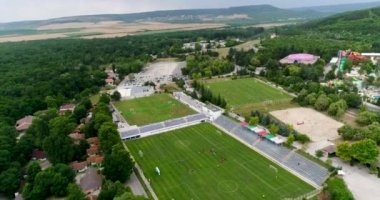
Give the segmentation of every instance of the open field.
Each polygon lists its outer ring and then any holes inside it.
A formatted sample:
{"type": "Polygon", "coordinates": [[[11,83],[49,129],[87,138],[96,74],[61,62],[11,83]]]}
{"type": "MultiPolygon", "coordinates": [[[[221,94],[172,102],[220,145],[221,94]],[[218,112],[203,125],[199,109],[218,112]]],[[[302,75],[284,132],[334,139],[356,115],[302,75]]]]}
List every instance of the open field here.
{"type": "Polygon", "coordinates": [[[228,200],[232,199],[236,200],[243,199],[269,199],[273,200],[293,197],[297,197],[313,190],[314,188],[239,142],[227,135],[210,124],[205,123],[195,126],[189,127],[158,135],[142,139],[127,142],[128,147],[143,170],[145,175],[150,181],[153,188],[160,199],[191,199],[198,200],[209,199],[228,200]],[[161,170],[161,176],[157,175],[155,171],[156,165],[161,170]]]}
{"type": "Polygon", "coordinates": [[[284,122],[284,123],[293,125],[294,129],[299,132],[308,135],[312,141],[316,142],[326,140],[334,140],[340,137],[337,131],[344,124],[337,121],[313,109],[309,108],[294,108],[290,109],[275,111],[269,113],[278,119],[284,122]],[[302,125],[296,125],[299,123],[303,123],[302,125]]]}
{"type": "Polygon", "coordinates": [[[281,91],[266,85],[253,78],[246,78],[242,79],[232,80],[228,79],[212,80],[213,81],[206,82],[206,86],[211,89],[212,92],[217,95],[218,94],[225,98],[229,106],[230,106],[235,110],[239,110],[240,107],[244,107],[245,105],[246,110],[248,105],[251,109],[255,109],[255,104],[259,103],[274,104],[279,103],[290,102],[292,97],[285,93],[281,91]]]}
{"type": "Polygon", "coordinates": [[[119,102],[115,103],[116,108],[118,109],[129,124],[138,126],[164,121],[170,119],[186,116],[191,114],[195,114],[195,111],[184,105],[179,102],[167,94],[161,94],[157,95],[119,102]]]}
{"type": "Polygon", "coordinates": [[[300,133],[308,135],[312,141],[307,145],[307,152],[314,155],[316,151],[324,148],[328,146],[333,144],[333,142],[340,138],[338,133],[338,129],[343,126],[343,123],[339,122],[334,119],[319,112],[313,109],[309,108],[303,108],[293,108],[289,109],[270,112],[270,114],[284,123],[292,125],[295,130],[300,133]]]}
{"type": "Polygon", "coordinates": [[[286,99],[284,100],[269,102],[264,102],[247,104],[237,107],[234,110],[235,113],[240,115],[243,116],[249,116],[251,113],[251,111],[257,110],[264,113],[268,113],[272,111],[299,107],[300,106],[296,103],[294,103],[286,99]]]}
{"type": "MultiPolygon", "coordinates": [[[[254,45],[256,45],[260,44],[260,40],[252,40],[230,48],[233,48],[239,50],[247,51],[252,49],[254,45]]],[[[213,50],[219,53],[219,58],[223,58],[227,57],[228,53],[229,53],[230,47],[224,47],[226,48],[221,48],[215,49],[213,50]]]]}
{"type": "Polygon", "coordinates": [[[36,28],[36,34],[20,35],[7,35],[0,37],[0,42],[11,42],[35,40],[40,40],[58,38],[76,37],[85,39],[102,38],[107,38],[120,37],[142,33],[147,33],[153,31],[167,31],[178,30],[176,31],[193,30],[205,29],[214,28],[220,28],[225,26],[224,24],[208,23],[188,23],[180,24],[168,23],[152,22],[130,23],[126,23],[119,21],[104,21],[100,22],[86,22],[64,23],[51,24],[42,26],[36,28]],[[47,33],[38,33],[38,31],[46,31],[47,33]],[[53,31],[55,33],[48,33],[49,31],[53,31]],[[78,31],[71,31],[76,30],[78,31]]]}

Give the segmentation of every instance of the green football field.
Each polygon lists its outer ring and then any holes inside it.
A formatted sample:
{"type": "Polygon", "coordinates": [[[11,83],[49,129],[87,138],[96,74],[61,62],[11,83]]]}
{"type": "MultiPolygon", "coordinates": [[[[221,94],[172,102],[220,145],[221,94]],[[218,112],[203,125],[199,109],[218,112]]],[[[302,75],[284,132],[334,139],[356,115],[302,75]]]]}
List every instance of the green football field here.
{"type": "Polygon", "coordinates": [[[128,123],[132,125],[136,125],[140,126],[152,123],[164,121],[170,119],[177,118],[197,113],[192,109],[176,100],[167,94],[159,94],[151,96],[124,101],[118,102],[114,104],[121,113],[128,123]]]}
{"type": "Polygon", "coordinates": [[[174,199],[202,200],[209,199],[225,200],[256,199],[268,199],[273,200],[293,197],[297,197],[313,190],[314,188],[295,176],[286,171],[254,151],[208,123],[198,125],[128,142],[126,144],[139,165],[141,166],[147,179],[149,179],[152,186],[159,199],[165,199],[169,200],[174,199]],[[158,175],[155,171],[156,166],[160,168],[161,175],[158,175]]]}
{"type": "Polygon", "coordinates": [[[262,83],[257,80],[253,78],[246,78],[242,79],[233,80],[229,79],[214,80],[206,83],[206,87],[210,88],[213,93],[217,95],[218,94],[225,98],[228,104],[233,107],[239,107],[247,104],[251,104],[269,101],[277,101],[290,100],[291,96],[281,91],[262,83]]]}

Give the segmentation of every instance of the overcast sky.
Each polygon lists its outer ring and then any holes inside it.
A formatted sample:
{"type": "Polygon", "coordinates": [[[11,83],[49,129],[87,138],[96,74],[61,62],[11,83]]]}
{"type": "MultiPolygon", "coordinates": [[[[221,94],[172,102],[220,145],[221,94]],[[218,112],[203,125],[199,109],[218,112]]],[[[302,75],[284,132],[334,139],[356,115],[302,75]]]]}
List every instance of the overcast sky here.
{"type": "Polygon", "coordinates": [[[362,2],[367,2],[367,0],[282,0],[0,0],[0,22],[45,19],[67,16],[98,14],[128,13],[148,11],[157,10],[199,8],[217,8],[242,5],[269,4],[283,8],[310,6],[320,5],[339,4],[362,2]]]}

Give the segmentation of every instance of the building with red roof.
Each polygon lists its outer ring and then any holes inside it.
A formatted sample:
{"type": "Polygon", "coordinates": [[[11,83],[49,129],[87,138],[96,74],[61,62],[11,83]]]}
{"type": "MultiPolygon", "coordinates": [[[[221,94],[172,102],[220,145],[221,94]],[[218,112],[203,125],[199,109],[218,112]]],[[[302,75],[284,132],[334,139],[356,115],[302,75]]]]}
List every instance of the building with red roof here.
{"type": "Polygon", "coordinates": [[[87,159],[87,164],[90,165],[97,166],[101,166],[104,160],[104,157],[102,156],[97,155],[93,156],[89,156],[87,159]]]}
{"type": "Polygon", "coordinates": [[[70,165],[70,166],[74,172],[75,171],[77,173],[81,173],[86,171],[87,169],[87,162],[85,161],[81,162],[75,161],[76,162],[72,162],[70,165]]]}
{"type": "Polygon", "coordinates": [[[46,160],[47,157],[45,152],[43,151],[38,150],[34,150],[32,154],[32,159],[35,160],[39,160],[41,161],[46,160]]]}
{"type": "Polygon", "coordinates": [[[68,111],[73,112],[76,106],[75,104],[65,104],[61,106],[60,107],[59,111],[62,115],[63,114],[68,111]]]}

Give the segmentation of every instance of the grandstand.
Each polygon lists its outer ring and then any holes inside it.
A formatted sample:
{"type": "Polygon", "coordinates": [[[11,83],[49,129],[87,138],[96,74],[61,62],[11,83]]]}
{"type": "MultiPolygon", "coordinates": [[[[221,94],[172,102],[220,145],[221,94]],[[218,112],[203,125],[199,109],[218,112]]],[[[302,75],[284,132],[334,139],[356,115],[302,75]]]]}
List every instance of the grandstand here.
{"type": "Polygon", "coordinates": [[[299,176],[304,178],[304,180],[317,187],[320,187],[329,175],[329,173],[327,169],[308,159],[298,154],[283,146],[274,144],[268,140],[263,140],[256,134],[255,134],[248,129],[242,126],[238,123],[224,116],[219,116],[213,123],[218,127],[237,138],[248,144],[257,151],[281,165],[295,174],[299,176]]]}
{"type": "Polygon", "coordinates": [[[180,101],[184,104],[197,111],[198,112],[203,113],[210,117],[211,120],[215,120],[218,117],[224,113],[224,109],[221,108],[212,104],[206,104],[201,102],[196,99],[194,99],[191,97],[182,92],[174,92],[173,94],[176,99],[180,101]]]}
{"type": "Polygon", "coordinates": [[[206,121],[210,120],[209,119],[205,114],[193,114],[195,115],[190,115],[185,117],[169,120],[162,122],[146,125],[141,127],[133,126],[135,127],[120,128],[119,130],[121,139],[124,140],[128,140],[135,139],[165,132],[172,130],[189,126],[197,124],[206,121]]]}

